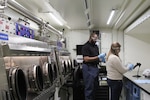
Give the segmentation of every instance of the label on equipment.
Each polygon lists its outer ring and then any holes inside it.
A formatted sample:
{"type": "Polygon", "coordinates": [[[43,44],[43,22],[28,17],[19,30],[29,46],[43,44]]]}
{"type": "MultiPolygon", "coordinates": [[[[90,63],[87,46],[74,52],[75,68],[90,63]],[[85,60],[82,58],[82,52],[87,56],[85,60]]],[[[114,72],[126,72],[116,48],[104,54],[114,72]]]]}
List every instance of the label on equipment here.
{"type": "Polygon", "coordinates": [[[0,40],[8,40],[8,35],[3,33],[0,33],[0,40]]]}

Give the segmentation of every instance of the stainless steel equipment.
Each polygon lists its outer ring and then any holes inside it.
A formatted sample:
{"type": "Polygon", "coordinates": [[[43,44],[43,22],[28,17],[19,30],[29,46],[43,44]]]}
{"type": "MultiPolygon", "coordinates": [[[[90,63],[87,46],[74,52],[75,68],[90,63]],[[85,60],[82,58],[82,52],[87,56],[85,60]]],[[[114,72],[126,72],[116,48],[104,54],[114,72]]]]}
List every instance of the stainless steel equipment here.
{"type": "Polygon", "coordinates": [[[28,73],[28,78],[29,88],[32,92],[36,92],[37,91],[38,92],[43,90],[43,75],[42,77],[43,74],[41,69],[40,66],[36,65],[34,65],[30,67],[29,68],[27,72],[28,72],[27,75],[28,73]]]}
{"type": "Polygon", "coordinates": [[[2,73],[0,73],[0,78],[4,80],[4,82],[0,82],[0,95],[2,99],[3,100],[46,100],[51,97],[53,97],[60,92],[55,90],[60,90],[57,88],[61,88],[64,85],[71,74],[71,66],[70,68],[71,63],[70,54],[68,51],[61,49],[61,50],[54,47],[51,47],[46,43],[34,40],[27,38],[11,35],[9,37],[8,41],[2,42],[0,44],[0,55],[1,59],[0,60],[1,66],[0,66],[2,73]],[[63,65],[64,67],[66,69],[63,69],[63,65]]]}
{"type": "Polygon", "coordinates": [[[53,70],[51,64],[50,64],[46,62],[45,62],[42,67],[43,75],[43,80],[45,85],[44,88],[46,88],[52,85],[53,81],[53,70]]]}
{"type": "Polygon", "coordinates": [[[70,79],[71,71],[69,64],[70,65],[71,64],[71,59],[70,54],[67,49],[62,49],[54,51],[57,53],[55,53],[57,58],[57,62],[59,66],[59,70],[60,74],[61,85],[64,85],[68,79],[69,77],[70,79]],[[69,61],[70,59],[70,62],[67,61],[69,61]]]}
{"type": "Polygon", "coordinates": [[[67,99],[69,94],[70,94],[69,91],[69,90],[72,91],[73,83],[73,75],[71,65],[71,59],[70,55],[71,56],[67,49],[64,49],[60,48],[62,49],[58,48],[60,49],[55,49],[55,52],[59,70],[60,86],[59,84],[56,88],[55,95],[55,100],[59,99],[58,96],[59,95],[61,99],[67,99]],[[65,92],[64,90],[65,88],[65,92]],[[62,95],[63,94],[65,95],[62,95]]]}
{"type": "Polygon", "coordinates": [[[17,67],[14,67],[7,69],[7,74],[9,87],[11,99],[14,100],[26,100],[27,92],[27,88],[24,72],[22,70],[17,67]]]}
{"type": "Polygon", "coordinates": [[[1,42],[0,45],[0,54],[1,58],[0,60],[1,66],[0,66],[2,73],[0,73],[0,77],[3,81],[4,82],[0,82],[0,99],[5,100],[40,100],[49,98],[54,95],[57,78],[59,73],[58,72],[58,67],[56,61],[54,62],[49,62],[48,57],[50,56],[51,50],[50,46],[46,43],[22,37],[11,35],[10,36],[8,41],[1,42]]]}
{"type": "Polygon", "coordinates": [[[43,90],[43,75],[42,70],[40,66],[39,61],[40,57],[38,56],[12,56],[10,57],[6,56],[8,57],[4,57],[5,65],[7,69],[8,65],[12,67],[18,67],[18,65],[20,69],[22,69],[25,74],[26,79],[27,83],[27,87],[29,92],[39,92],[43,90]]]}
{"type": "Polygon", "coordinates": [[[45,84],[44,88],[47,88],[45,87],[50,86],[54,84],[57,79],[59,74],[58,71],[57,61],[56,61],[55,57],[52,57],[52,59],[54,59],[49,61],[48,57],[41,57],[40,64],[42,68],[43,74],[43,79],[45,84]]]}
{"type": "Polygon", "coordinates": [[[67,72],[67,66],[64,60],[61,61],[62,69],[62,74],[65,76],[67,72]]]}
{"type": "MultiPolygon", "coordinates": [[[[3,58],[2,49],[0,49],[0,100],[9,100],[10,99],[9,92],[8,84],[6,70],[5,69],[4,62],[3,58]]],[[[0,48],[2,48],[2,46],[0,43],[0,48]]]]}
{"type": "Polygon", "coordinates": [[[73,65],[71,59],[68,59],[68,64],[70,72],[72,72],[73,69],[73,65]]]}

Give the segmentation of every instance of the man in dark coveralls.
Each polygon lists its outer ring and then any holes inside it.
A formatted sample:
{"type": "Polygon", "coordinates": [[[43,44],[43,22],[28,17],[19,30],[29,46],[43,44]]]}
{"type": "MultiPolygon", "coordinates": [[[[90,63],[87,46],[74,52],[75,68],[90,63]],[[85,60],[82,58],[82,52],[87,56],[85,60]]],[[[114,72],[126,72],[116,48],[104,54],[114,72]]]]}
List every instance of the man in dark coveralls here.
{"type": "Polygon", "coordinates": [[[98,35],[95,33],[91,33],[89,40],[89,41],[86,42],[82,48],[83,62],[82,69],[83,75],[84,85],[85,87],[84,92],[85,96],[85,100],[94,100],[95,96],[94,96],[96,88],[97,90],[98,84],[98,78],[99,70],[97,65],[98,65],[100,61],[103,62],[105,62],[105,55],[107,54],[103,53],[99,54],[98,46],[96,44],[97,38],[98,40],[98,35]]]}

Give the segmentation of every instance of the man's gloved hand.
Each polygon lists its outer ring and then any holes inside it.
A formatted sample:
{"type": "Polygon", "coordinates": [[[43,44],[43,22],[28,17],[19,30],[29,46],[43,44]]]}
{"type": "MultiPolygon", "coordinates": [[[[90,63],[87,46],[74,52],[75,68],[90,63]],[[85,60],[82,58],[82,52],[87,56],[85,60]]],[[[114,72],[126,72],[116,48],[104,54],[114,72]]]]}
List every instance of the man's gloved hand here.
{"type": "Polygon", "coordinates": [[[98,55],[98,57],[101,61],[102,62],[106,63],[105,62],[105,59],[106,53],[102,53],[98,55]]]}
{"type": "Polygon", "coordinates": [[[130,70],[133,70],[134,66],[133,64],[128,64],[127,66],[130,72],[130,70]]]}

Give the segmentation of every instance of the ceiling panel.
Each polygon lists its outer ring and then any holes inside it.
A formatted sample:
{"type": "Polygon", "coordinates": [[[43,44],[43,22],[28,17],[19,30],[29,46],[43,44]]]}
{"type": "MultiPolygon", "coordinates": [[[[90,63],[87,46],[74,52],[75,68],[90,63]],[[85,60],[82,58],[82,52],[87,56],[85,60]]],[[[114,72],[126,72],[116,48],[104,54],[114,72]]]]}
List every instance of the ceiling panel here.
{"type": "MultiPolygon", "coordinates": [[[[95,26],[92,28],[96,29],[100,29],[104,28],[122,30],[128,26],[131,22],[137,18],[142,11],[150,4],[150,0],[85,0],[90,4],[91,8],[89,8],[91,20],[91,23],[95,26]],[[112,9],[117,9],[117,12],[116,12],[114,17],[113,20],[110,25],[106,25],[107,21],[107,20],[112,9]],[[122,17],[120,16],[123,15],[122,17]],[[120,21],[119,19],[120,17],[120,21]]],[[[50,5],[59,13],[62,18],[66,21],[67,25],[71,27],[71,29],[89,29],[88,25],[87,24],[87,19],[85,13],[84,0],[15,0],[22,5],[30,11],[36,16],[41,18],[47,22],[48,22],[53,26],[58,29],[62,29],[67,27],[65,26],[60,26],[50,17],[48,13],[44,12],[45,11],[50,11],[49,7],[50,5]],[[42,8],[43,12],[38,10],[41,10],[42,8]]]]}
{"type": "Polygon", "coordinates": [[[136,34],[134,35],[139,34],[145,35],[146,34],[150,34],[150,18],[148,19],[142,23],[137,26],[126,34],[136,34]]]}
{"type": "Polygon", "coordinates": [[[86,18],[84,13],[84,9],[82,0],[49,0],[49,3],[57,10],[67,23],[68,25],[69,26],[73,29],[87,29],[86,18]]]}
{"type": "MultiPolygon", "coordinates": [[[[117,9],[121,7],[124,1],[125,0],[113,0],[113,2],[109,0],[93,0],[93,14],[92,12],[93,17],[94,21],[93,19],[95,26],[95,27],[100,28],[107,28],[112,26],[110,25],[108,25],[106,24],[109,17],[110,13],[112,9],[117,9]]],[[[117,13],[115,13],[115,15],[113,19],[117,16],[117,13]]]]}
{"type": "Polygon", "coordinates": [[[141,40],[145,42],[150,43],[150,18],[148,18],[148,19],[138,25],[128,32],[125,34],[132,36],[141,40]]]}

